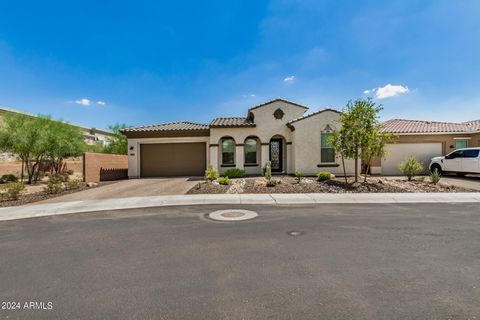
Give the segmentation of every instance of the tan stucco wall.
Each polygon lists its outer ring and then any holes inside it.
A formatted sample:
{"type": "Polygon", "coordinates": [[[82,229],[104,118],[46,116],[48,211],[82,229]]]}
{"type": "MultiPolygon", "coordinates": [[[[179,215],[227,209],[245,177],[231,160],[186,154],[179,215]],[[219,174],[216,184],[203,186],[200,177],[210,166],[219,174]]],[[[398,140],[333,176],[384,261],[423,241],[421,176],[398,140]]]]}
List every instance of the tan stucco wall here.
{"type": "MultiPolygon", "coordinates": [[[[341,157],[336,154],[336,161],[337,167],[318,167],[321,162],[321,133],[328,125],[334,130],[338,130],[339,126],[337,122],[339,116],[338,112],[326,111],[315,115],[294,123],[295,130],[293,133],[293,151],[294,167],[293,171],[299,170],[305,175],[314,175],[320,171],[328,171],[338,176],[343,174],[343,167],[341,164],[341,157]]],[[[354,160],[345,160],[346,174],[350,175],[354,174],[354,160]]]]}
{"type": "MultiPolygon", "coordinates": [[[[300,117],[305,113],[306,109],[281,101],[277,101],[272,103],[251,111],[253,114],[256,127],[252,127],[244,128],[240,127],[220,128],[210,128],[210,144],[212,145],[210,154],[212,159],[216,154],[217,162],[212,164],[222,173],[229,168],[221,167],[220,155],[221,149],[214,146],[220,144],[223,137],[232,137],[238,145],[236,149],[236,167],[244,169],[250,174],[260,174],[262,167],[269,158],[269,150],[268,145],[261,146],[260,160],[259,167],[250,167],[244,168],[243,159],[243,145],[246,138],[250,136],[254,136],[258,137],[261,143],[269,143],[270,139],[275,136],[281,136],[285,139],[285,143],[291,142],[291,131],[286,125],[288,121],[300,117]],[[282,119],[275,119],[272,113],[279,108],[285,113],[282,119]]],[[[293,173],[291,164],[292,158],[291,149],[291,145],[284,145],[283,149],[284,151],[283,163],[287,173],[293,173]]]]}

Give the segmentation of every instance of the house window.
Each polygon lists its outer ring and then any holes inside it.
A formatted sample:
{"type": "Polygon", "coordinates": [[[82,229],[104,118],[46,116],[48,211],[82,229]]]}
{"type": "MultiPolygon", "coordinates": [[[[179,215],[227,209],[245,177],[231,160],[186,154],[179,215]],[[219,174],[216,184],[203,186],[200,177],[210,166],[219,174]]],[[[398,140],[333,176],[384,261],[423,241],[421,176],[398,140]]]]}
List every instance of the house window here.
{"type": "Polygon", "coordinates": [[[235,141],[231,138],[226,138],[222,140],[222,164],[227,165],[231,165],[235,164],[235,141]]]}
{"type": "Polygon", "coordinates": [[[257,140],[253,138],[247,138],[245,141],[244,145],[245,159],[245,164],[256,164],[257,162],[257,140]]]}
{"type": "Polygon", "coordinates": [[[455,147],[456,149],[467,148],[468,146],[468,140],[456,140],[455,143],[455,147]]]}
{"type": "Polygon", "coordinates": [[[321,135],[321,163],[335,163],[335,153],[333,148],[330,142],[330,140],[333,134],[332,132],[322,132],[321,135]]]}

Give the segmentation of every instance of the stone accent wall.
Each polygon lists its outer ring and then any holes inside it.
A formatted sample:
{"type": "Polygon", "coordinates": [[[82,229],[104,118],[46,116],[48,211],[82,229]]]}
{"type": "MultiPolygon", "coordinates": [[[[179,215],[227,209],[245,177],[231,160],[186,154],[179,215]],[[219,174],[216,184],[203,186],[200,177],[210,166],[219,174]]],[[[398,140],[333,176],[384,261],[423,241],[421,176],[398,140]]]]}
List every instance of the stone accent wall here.
{"type": "Polygon", "coordinates": [[[84,182],[94,182],[114,180],[126,179],[128,172],[128,155],[123,155],[103,154],[97,153],[84,153],[83,161],[84,167],[84,182]]]}

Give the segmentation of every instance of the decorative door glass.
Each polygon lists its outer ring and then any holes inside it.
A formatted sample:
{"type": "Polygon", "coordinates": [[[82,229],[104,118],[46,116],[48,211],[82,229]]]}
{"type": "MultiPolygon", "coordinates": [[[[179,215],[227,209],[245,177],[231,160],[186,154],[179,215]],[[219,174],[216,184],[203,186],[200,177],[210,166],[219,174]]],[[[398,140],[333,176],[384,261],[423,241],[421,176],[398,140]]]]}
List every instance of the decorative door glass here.
{"type": "Polygon", "coordinates": [[[270,143],[270,158],[272,171],[280,171],[282,170],[281,165],[281,141],[279,140],[271,140],[270,143]]]}

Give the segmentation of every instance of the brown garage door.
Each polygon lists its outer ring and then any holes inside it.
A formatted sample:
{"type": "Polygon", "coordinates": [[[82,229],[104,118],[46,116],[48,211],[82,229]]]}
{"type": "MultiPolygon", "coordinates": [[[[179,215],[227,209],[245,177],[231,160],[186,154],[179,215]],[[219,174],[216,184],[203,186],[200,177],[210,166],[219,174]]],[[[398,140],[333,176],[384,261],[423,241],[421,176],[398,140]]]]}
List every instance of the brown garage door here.
{"type": "Polygon", "coordinates": [[[203,176],[206,168],[206,143],[164,143],[160,144],[142,144],[140,147],[141,171],[141,177],[184,176],[203,176]]]}

